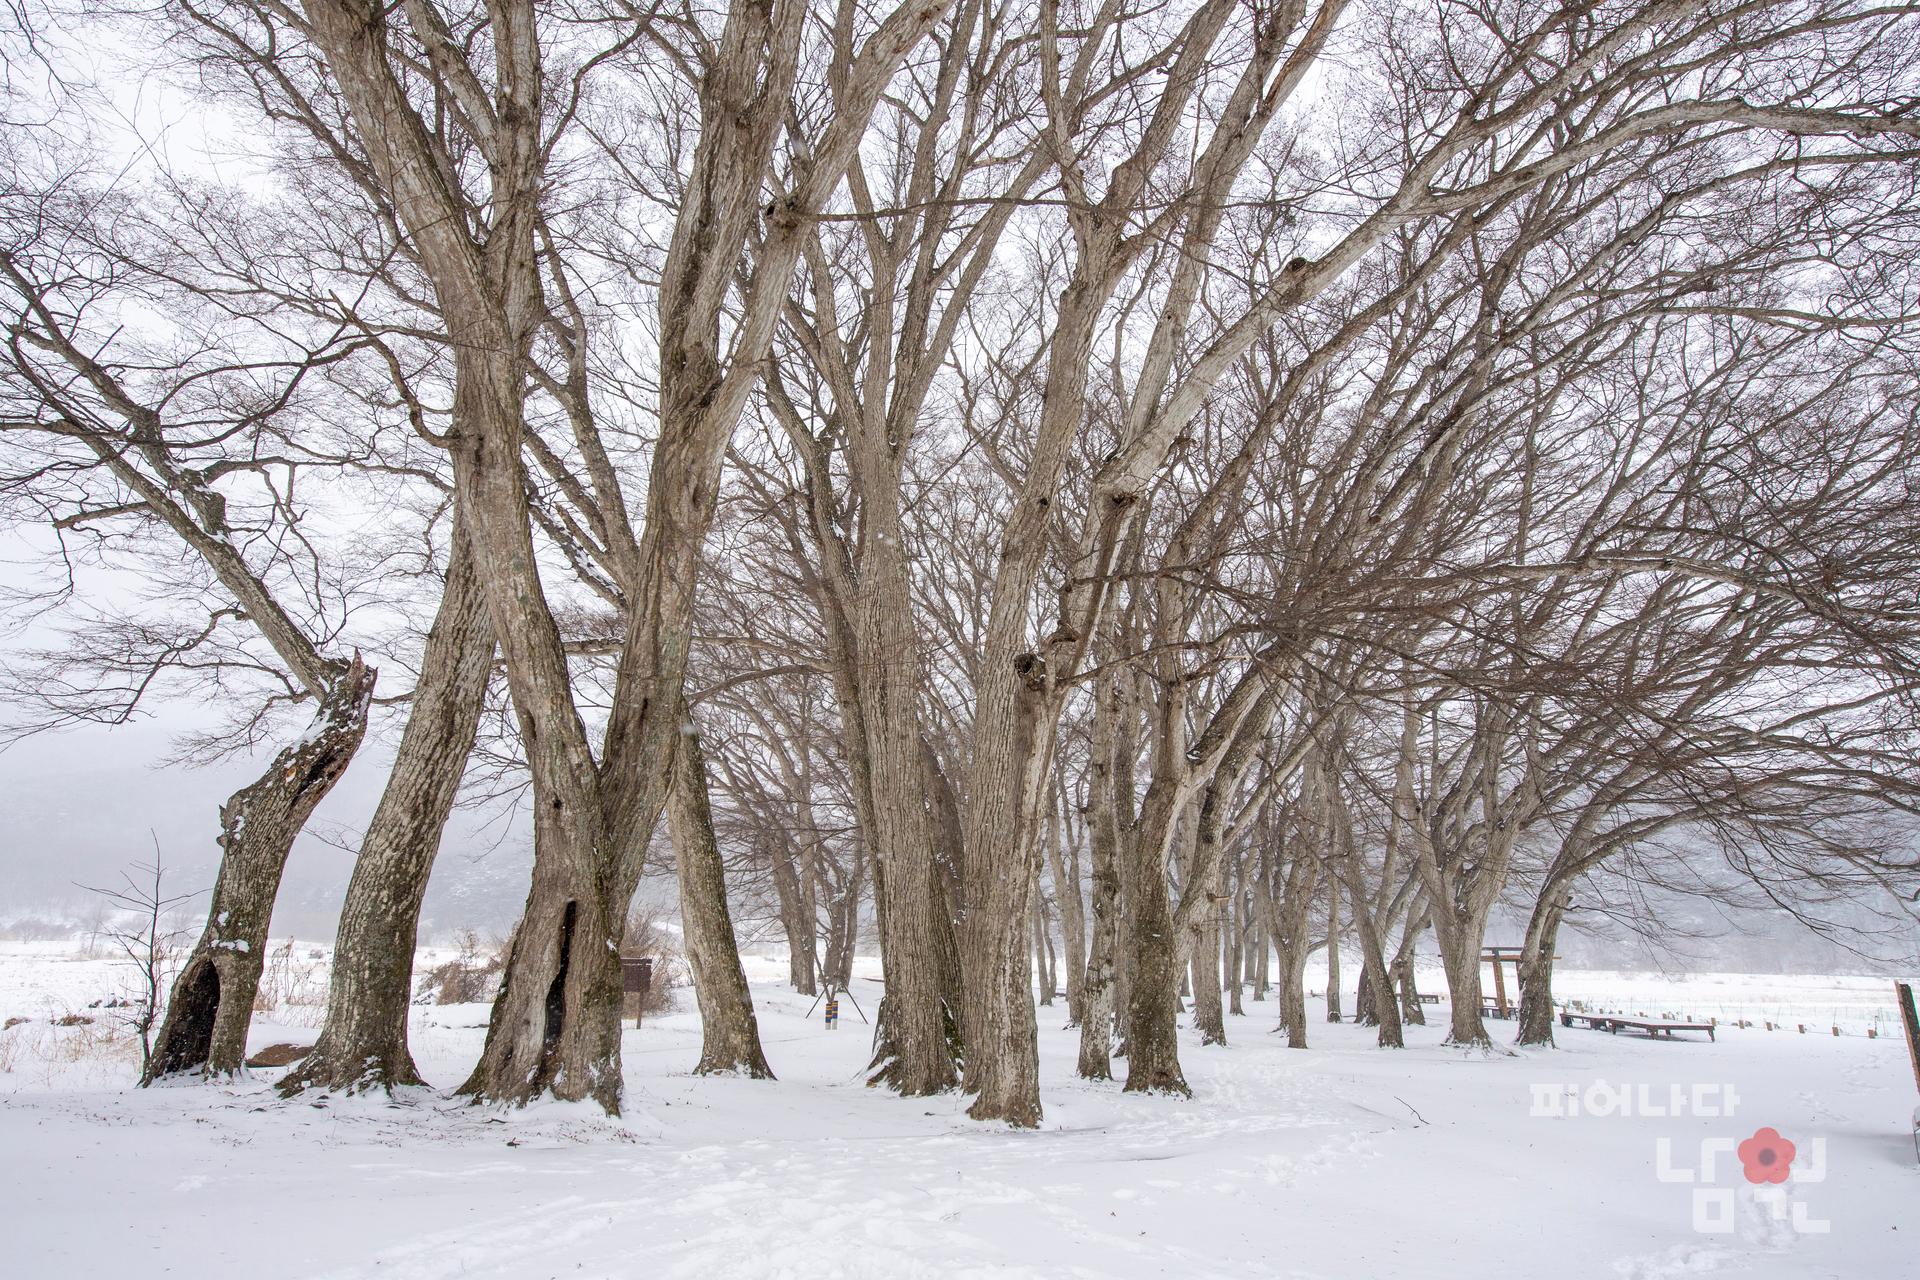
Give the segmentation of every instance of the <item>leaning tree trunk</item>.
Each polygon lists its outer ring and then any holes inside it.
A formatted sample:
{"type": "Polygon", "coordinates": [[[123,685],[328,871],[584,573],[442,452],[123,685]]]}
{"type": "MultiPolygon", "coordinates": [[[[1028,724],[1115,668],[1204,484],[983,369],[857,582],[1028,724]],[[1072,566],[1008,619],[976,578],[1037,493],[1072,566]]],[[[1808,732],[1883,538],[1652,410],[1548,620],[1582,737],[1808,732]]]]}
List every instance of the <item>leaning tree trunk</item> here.
{"type": "Polygon", "coordinates": [[[1364,958],[1356,998],[1356,1005],[1353,1020],[1357,1026],[1379,1026],[1379,1021],[1375,993],[1376,986],[1383,980],[1374,968],[1371,959],[1364,958]]]}
{"type": "Polygon", "coordinates": [[[1555,1014],[1551,982],[1557,933],[1571,900],[1567,891],[1551,885],[1537,904],[1530,919],[1519,965],[1521,990],[1517,1044],[1553,1047],[1555,1014]]]}
{"type": "Polygon", "coordinates": [[[482,715],[495,645],[475,561],[456,522],[444,593],[426,643],[411,709],[386,788],[361,843],[337,929],[326,1018],[312,1053],[277,1086],[287,1096],[309,1087],[354,1092],[422,1084],[408,1047],[408,1020],[419,915],[428,880],[482,715]]]}
{"type": "Polygon", "coordinates": [[[804,885],[792,855],[792,851],[783,838],[771,853],[772,878],[778,901],[781,925],[788,942],[790,984],[797,993],[810,996],[817,994],[815,973],[816,951],[816,921],[807,890],[812,886],[804,885]]]}
{"type": "Polygon", "coordinates": [[[1348,886],[1354,921],[1363,952],[1363,965],[1360,982],[1356,1021],[1378,1027],[1377,1043],[1381,1047],[1404,1048],[1403,1029],[1391,984],[1382,935],[1371,904],[1364,892],[1364,877],[1351,858],[1342,863],[1350,876],[1348,886]]]}
{"type": "Polygon", "coordinates": [[[705,759],[699,736],[691,728],[690,711],[683,705],[680,713],[685,727],[676,753],[674,785],[668,807],[668,823],[674,850],[687,958],[701,1018],[703,1041],[696,1074],[735,1073],[758,1079],[773,1079],[762,1050],[752,998],[742,968],[727,901],[723,862],[713,827],[705,759]]]}
{"type": "Polygon", "coordinates": [[[204,931],[176,979],[143,1085],[160,1077],[196,1071],[209,1078],[237,1075],[244,1067],[247,1034],[260,979],[271,916],[291,845],[310,815],[342,775],[363,741],[376,673],[356,655],[327,692],[301,740],[278,753],[265,773],[222,806],[221,862],[204,931]]]}
{"type": "Polygon", "coordinates": [[[1426,1020],[1423,1004],[1416,985],[1414,964],[1419,933],[1427,927],[1428,912],[1423,902],[1417,900],[1409,910],[1407,920],[1392,966],[1392,974],[1398,989],[1402,1022],[1407,1025],[1426,1025],[1426,1020]]]}
{"type": "Polygon", "coordinates": [[[1378,935],[1370,921],[1361,926],[1362,941],[1367,953],[1361,976],[1360,1001],[1367,1007],[1372,1024],[1378,1027],[1377,1044],[1381,1047],[1401,1048],[1405,1045],[1402,1024],[1378,935]]]}

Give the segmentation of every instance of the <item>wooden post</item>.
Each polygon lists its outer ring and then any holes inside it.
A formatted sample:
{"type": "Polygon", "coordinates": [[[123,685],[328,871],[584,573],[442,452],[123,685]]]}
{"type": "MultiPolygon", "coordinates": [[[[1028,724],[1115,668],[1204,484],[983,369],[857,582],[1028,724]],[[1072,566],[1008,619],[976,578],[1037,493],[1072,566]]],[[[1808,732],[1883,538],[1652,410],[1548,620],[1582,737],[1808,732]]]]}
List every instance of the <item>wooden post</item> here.
{"type": "Polygon", "coordinates": [[[621,957],[624,1002],[634,1016],[636,1029],[640,1027],[644,1013],[644,1008],[650,989],[653,965],[652,957],[621,957]]]}

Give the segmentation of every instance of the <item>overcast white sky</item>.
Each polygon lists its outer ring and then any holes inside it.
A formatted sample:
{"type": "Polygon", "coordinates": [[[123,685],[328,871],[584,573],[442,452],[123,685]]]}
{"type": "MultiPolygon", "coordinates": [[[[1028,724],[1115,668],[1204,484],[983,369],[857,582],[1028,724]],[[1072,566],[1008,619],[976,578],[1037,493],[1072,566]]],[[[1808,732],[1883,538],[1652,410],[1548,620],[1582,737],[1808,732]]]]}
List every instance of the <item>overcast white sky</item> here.
{"type": "MultiPolygon", "coordinates": [[[[175,705],[165,710],[181,718],[169,725],[152,718],[114,728],[91,726],[40,735],[0,754],[0,927],[24,918],[86,915],[91,899],[73,884],[111,884],[122,869],[151,859],[156,836],[169,869],[169,886],[198,889],[210,886],[217,864],[218,805],[252,779],[265,761],[231,760],[207,767],[166,766],[173,732],[192,719],[192,709],[175,705]]],[[[329,830],[356,837],[377,802],[391,758],[386,742],[369,742],[294,846],[273,931],[327,937],[352,867],[352,856],[315,835],[329,830]]],[[[510,923],[524,895],[531,851],[519,824],[503,828],[478,813],[455,814],[430,891],[423,931],[431,935],[466,924],[492,929],[510,923]]]]}

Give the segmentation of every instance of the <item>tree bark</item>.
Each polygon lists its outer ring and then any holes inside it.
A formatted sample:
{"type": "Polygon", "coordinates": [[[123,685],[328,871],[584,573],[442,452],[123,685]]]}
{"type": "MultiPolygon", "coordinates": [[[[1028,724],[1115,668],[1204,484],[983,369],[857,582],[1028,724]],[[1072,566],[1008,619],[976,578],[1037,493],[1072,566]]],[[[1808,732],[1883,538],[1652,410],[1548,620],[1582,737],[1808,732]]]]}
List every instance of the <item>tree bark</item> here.
{"type": "Polygon", "coordinates": [[[1530,918],[1519,966],[1521,990],[1517,1044],[1553,1047],[1555,1014],[1551,983],[1558,929],[1571,902],[1571,895],[1562,887],[1552,884],[1537,902],[1530,918]]]}
{"type": "Polygon", "coordinates": [[[811,884],[803,882],[790,845],[783,837],[775,842],[770,854],[771,872],[780,914],[782,928],[788,943],[790,984],[797,993],[810,996],[817,994],[815,971],[817,922],[812,904],[811,884]]]}
{"type": "Polygon", "coordinates": [[[1401,1016],[1404,1025],[1426,1025],[1426,1018],[1415,980],[1415,960],[1418,935],[1426,928],[1428,913],[1423,901],[1417,899],[1409,910],[1405,927],[1392,966],[1392,973],[1398,988],[1401,1016]]]}
{"type": "Polygon", "coordinates": [[[1455,920],[1445,911],[1437,911],[1434,916],[1438,944],[1448,981],[1450,1000],[1450,1029],[1445,1044],[1491,1049],[1492,1043],[1481,1016],[1481,956],[1484,926],[1482,922],[1455,920]]]}
{"type": "Polygon", "coordinates": [[[1070,854],[1065,844],[1072,827],[1063,820],[1061,809],[1065,802],[1056,779],[1056,804],[1049,816],[1049,834],[1046,846],[1048,865],[1053,878],[1063,937],[1057,968],[1063,970],[1069,1016],[1067,1026],[1081,1026],[1085,1011],[1085,983],[1088,957],[1086,907],[1080,892],[1080,862],[1077,852],[1070,854]]]}
{"type": "Polygon", "coordinates": [[[1314,888],[1318,871],[1318,861],[1310,857],[1296,856],[1288,868],[1283,899],[1271,909],[1271,926],[1279,961],[1280,1021],[1288,1036],[1288,1048],[1307,1048],[1307,1021],[1304,973],[1311,950],[1309,922],[1314,888]]]}
{"type": "MultiPolygon", "coordinates": [[[[1172,802],[1170,793],[1151,794],[1132,844],[1131,869],[1124,886],[1131,908],[1128,914],[1128,954],[1130,973],[1127,1034],[1128,1074],[1124,1091],[1191,1095],[1178,1061],[1177,1015],[1180,1003],[1180,951],[1163,858],[1167,844],[1159,835],[1173,819],[1163,811],[1172,802]]],[[[1194,821],[1190,818],[1181,824],[1190,850],[1194,821]]]]}
{"type": "Polygon", "coordinates": [[[423,1084],[409,1051],[407,1029],[419,915],[428,880],[482,716],[495,646],[475,560],[456,519],[442,600],[427,638],[411,708],[389,780],[361,844],[337,929],[326,1018],[312,1053],[278,1084],[287,1097],[307,1087],[355,1092],[423,1084]]]}
{"type": "MultiPolygon", "coordinates": [[[[756,1079],[774,1078],[762,1051],[751,994],[740,961],[726,893],[724,866],[713,827],[705,759],[699,736],[688,718],[675,759],[675,784],[668,811],[669,828],[674,848],[686,952],[702,1023],[702,1048],[695,1074],[740,1074],[756,1079]]],[[[683,702],[681,716],[691,716],[683,702]]]]}
{"type": "Polygon", "coordinates": [[[1246,934],[1246,920],[1244,874],[1245,858],[1237,858],[1235,864],[1225,876],[1225,883],[1236,891],[1223,909],[1223,946],[1221,960],[1229,1002],[1228,1011],[1232,1016],[1244,1016],[1242,1001],[1242,965],[1246,934]]]}
{"type": "Polygon", "coordinates": [[[1053,1003],[1057,988],[1056,975],[1054,970],[1051,943],[1044,897],[1037,882],[1032,891],[1032,921],[1036,971],[1039,978],[1039,1006],[1050,1007],[1053,1003]]]}
{"type": "Polygon", "coordinates": [[[313,811],[345,771],[363,740],[376,673],[356,655],[325,695],[302,739],[280,751],[260,778],[232,796],[220,812],[222,857],[205,928],[177,977],[143,1085],[165,1076],[197,1072],[208,1078],[232,1077],[244,1070],[246,1044],[274,904],[292,843],[313,811]]]}
{"type": "Polygon", "coordinates": [[[1342,1020],[1340,957],[1340,897],[1338,876],[1328,876],[1328,923],[1327,928],[1328,978],[1326,1018],[1329,1023],[1338,1023],[1342,1020]]]}
{"type": "Polygon", "coordinates": [[[1199,1030],[1203,1046],[1227,1043],[1222,1002],[1220,963],[1222,952],[1220,906],[1216,905],[1214,909],[1204,912],[1193,943],[1190,965],[1194,1000],[1194,1025],[1199,1030]]]}
{"type": "MultiPolygon", "coordinates": [[[[866,730],[875,877],[887,987],[877,1012],[876,1049],[867,1083],[885,1085],[906,1096],[926,1096],[951,1090],[960,1080],[954,1052],[954,1015],[945,998],[940,933],[950,928],[935,864],[934,829],[929,807],[927,766],[918,715],[920,671],[902,529],[896,522],[890,529],[874,529],[864,540],[856,612],[859,634],[859,692],[866,730]]],[[[898,477],[877,466],[866,479],[872,492],[898,477]]],[[[897,507],[878,502],[865,509],[868,521],[897,507]]],[[[1014,931],[1024,955],[1027,929],[1014,931]]]]}
{"type": "Polygon", "coordinates": [[[1096,681],[1088,767],[1087,814],[1090,884],[1090,919],[1082,994],[1077,1074],[1086,1080],[1112,1079],[1122,920],[1121,869],[1131,810],[1131,779],[1120,773],[1120,760],[1131,760],[1135,717],[1115,674],[1096,681]]]}
{"type": "Polygon", "coordinates": [[[1082,998],[1077,1074],[1084,1079],[1105,1080],[1112,1078],[1113,1023],[1116,991],[1116,966],[1119,937],[1120,885],[1113,825],[1096,812],[1089,824],[1091,867],[1091,927],[1082,998]]]}

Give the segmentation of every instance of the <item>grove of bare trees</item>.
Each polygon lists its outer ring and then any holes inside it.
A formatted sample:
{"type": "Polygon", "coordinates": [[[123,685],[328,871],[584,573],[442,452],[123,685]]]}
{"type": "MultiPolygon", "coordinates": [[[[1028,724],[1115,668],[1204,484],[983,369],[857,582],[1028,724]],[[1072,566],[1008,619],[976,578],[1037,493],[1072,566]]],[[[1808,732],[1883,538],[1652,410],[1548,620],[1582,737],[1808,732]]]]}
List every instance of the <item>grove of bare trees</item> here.
{"type": "Polygon", "coordinates": [[[1306,965],[1321,948],[1386,1047],[1424,1018],[1413,959],[1438,954],[1451,992],[1449,1041],[1492,1048],[1479,985],[1491,920],[1524,922],[1519,1041],[1552,1044],[1554,954],[1564,928],[1637,916],[1649,892],[1783,910],[1863,953],[1880,944],[1858,913],[1910,928],[1920,790],[1920,9],[1843,0],[915,1],[25,0],[8,13],[0,142],[0,513],[44,550],[35,583],[2,602],[48,641],[6,667],[13,736],[205,700],[225,715],[187,749],[267,762],[206,824],[222,853],[203,932],[172,990],[146,1077],[239,1072],[276,895],[296,835],[372,734],[394,762],[346,888],[319,1047],[281,1089],[378,1090],[422,1083],[406,1041],[420,908],[450,814],[473,789],[516,790],[533,829],[533,870],[478,1064],[458,1093],[509,1105],[548,1096],[622,1108],[619,951],[631,903],[650,869],[672,877],[705,1037],[698,1070],[770,1077],[736,940],[745,915],[777,931],[797,989],[846,988],[857,949],[876,946],[884,975],[869,1083],[910,1096],[965,1090],[977,1120],[1040,1124],[1039,1016],[1079,1027],[1081,1076],[1184,1095],[1180,1017],[1224,1044],[1247,991],[1276,994],[1287,1043],[1307,1046],[1306,965]]]}

